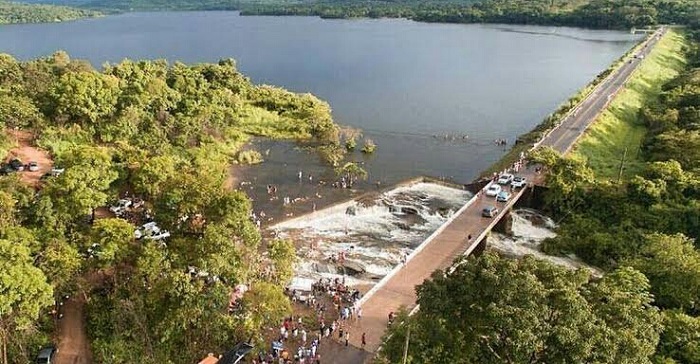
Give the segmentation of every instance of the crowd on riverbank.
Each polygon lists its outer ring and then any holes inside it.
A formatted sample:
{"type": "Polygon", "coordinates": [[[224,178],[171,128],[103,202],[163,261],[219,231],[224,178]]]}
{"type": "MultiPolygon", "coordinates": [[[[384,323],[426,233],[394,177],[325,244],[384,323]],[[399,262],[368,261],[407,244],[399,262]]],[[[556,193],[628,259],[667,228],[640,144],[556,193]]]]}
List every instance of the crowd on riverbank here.
{"type": "MultiPolygon", "coordinates": [[[[331,345],[346,347],[350,346],[350,326],[360,322],[362,318],[362,308],[356,305],[361,297],[360,290],[349,288],[342,278],[323,278],[312,284],[311,291],[306,294],[291,289],[287,292],[294,305],[294,315],[284,318],[277,328],[271,328],[270,343],[269,350],[262,350],[250,361],[255,364],[288,363],[311,364],[320,364],[322,355],[326,350],[322,350],[322,344],[326,349],[331,345]]],[[[362,332],[361,339],[363,349],[366,342],[366,333],[362,332]]],[[[333,362],[333,358],[325,354],[324,361],[333,362]]]]}

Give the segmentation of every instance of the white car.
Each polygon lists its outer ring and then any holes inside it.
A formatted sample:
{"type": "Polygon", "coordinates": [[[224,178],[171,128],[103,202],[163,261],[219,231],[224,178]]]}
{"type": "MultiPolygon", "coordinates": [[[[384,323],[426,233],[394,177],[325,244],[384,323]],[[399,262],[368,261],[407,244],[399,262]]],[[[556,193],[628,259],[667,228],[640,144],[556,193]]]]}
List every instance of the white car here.
{"type": "Polygon", "coordinates": [[[511,186],[514,188],[521,188],[526,186],[527,182],[525,177],[516,176],[511,183],[511,186]]]}
{"type": "Polygon", "coordinates": [[[509,184],[513,179],[514,177],[513,175],[508,173],[505,173],[500,175],[497,181],[498,184],[505,185],[509,184]]]}
{"type": "Polygon", "coordinates": [[[158,227],[156,222],[149,222],[136,229],[133,236],[137,239],[141,239],[142,238],[152,240],[161,240],[169,237],[172,235],[166,230],[162,230],[158,227]]]}
{"type": "Polygon", "coordinates": [[[39,171],[39,166],[37,162],[33,161],[30,161],[28,165],[29,171],[34,172],[39,171]]]}
{"type": "Polygon", "coordinates": [[[121,214],[128,209],[132,205],[132,201],[127,199],[121,199],[117,201],[117,203],[110,207],[109,210],[117,215],[121,214]]]}
{"type": "Polygon", "coordinates": [[[146,235],[144,238],[146,239],[153,240],[161,240],[169,237],[172,235],[166,230],[164,230],[150,235],[146,235]]]}
{"type": "Polygon", "coordinates": [[[500,185],[496,184],[492,184],[487,188],[486,192],[486,196],[492,196],[490,197],[496,196],[500,193],[502,189],[500,185]]]}

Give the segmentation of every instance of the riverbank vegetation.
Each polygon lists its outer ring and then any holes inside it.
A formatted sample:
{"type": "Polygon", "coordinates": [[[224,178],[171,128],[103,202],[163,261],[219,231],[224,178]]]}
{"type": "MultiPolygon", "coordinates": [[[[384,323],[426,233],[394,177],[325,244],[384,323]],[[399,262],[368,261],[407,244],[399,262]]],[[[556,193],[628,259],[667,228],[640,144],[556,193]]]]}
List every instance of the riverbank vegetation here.
{"type": "Polygon", "coordinates": [[[58,22],[74,20],[82,18],[100,16],[100,12],[86,9],[82,9],[64,6],[59,6],[40,4],[27,4],[15,2],[4,1],[0,1],[0,24],[35,23],[41,23],[58,22]]]}
{"type": "Polygon", "coordinates": [[[689,30],[688,37],[693,43],[684,48],[687,64],[678,75],[656,90],[657,97],[648,98],[636,114],[646,131],[641,148],[642,170],[635,176],[618,184],[597,178],[596,173],[581,156],[563,157],[550,148],[537,149],[529,157],[531,162],[544,166],[546,190],[543,197],[544,207],[559,223],[556,237],[545,240],[542,247],[547,254],[574,255],[606,272],[595,279],[585,270],[571,271],[531,257],[513,261],[488,252],[481,256],[463,259],[449,275],[438,272],[416,289],[421,309],[413,317],[401,317],[405,324],[392,327],[382,353],[386,362],[399,362],[403,357],[405,341],[409,335],[408,358],[410,362],[548,363],[557,362],[638,363],[700,363],[700,245],[697,240],[700,229],[700,118],[700,53],[698,49],[698,33],[689,30]]]}
{"type": "Polygon", "coordinates": [[[239,72],[231,59],[214,64],[187,65],[162,61],[128,61],[106,65],[102,72],[94,70],[88,63],[71,59],[63,51],[49,57],[22,63],[7,55],[0,56],[0,119],[2,130],[19,130],[33,134],[35,146],[49,151],[55,166],[38,166],[48,172],[34,189],[21,181],[17,172],[0,177],[0,322],[0,350],[7,346],[8,363],[28,363],[53,332],[52,300],[67,293],[87,298],[87,324],[95,363],[193,363],[208,352],[223,352],[239,341],[257,340],[262,328],[288,313],[290,305],[283,292],[295,252],[287,241],[266,242],[275,252],[263,256],[261,235],[250,218],[250,200],[241,192],[224,188],[231,162],[237,158],[244,162],[255,161],[254,153],[239,154],[240,147],[253,135],[310,141],[317,145],[342,147],[328,105],[311,95],[295,94],[279,88],[255,85],[239,72]],[[106,206],[128,197],[129,209],[117,204],[110,212],[106,206]]]}
{"type": "Polygon", "coordinates": [[[645,164],[641,149],[646,131],[646,127],[639,113],[643,105],[648,105],[660,96],[662,86],[675,77],[684,67],[683,48],[688,46],[681,32],[670,30],[657,44],[653,51],[642,61],[638,69],[630,78],[626,85],[615,97],[606,109],[590,127],[575,147],[574,154],[580,155],[587,160],[589,167],[593,169],[597,177],[606,180],[614,180],[618,178],[623,156],[624,162],[621,176],[626,179],[642,173],[645,164]]]}

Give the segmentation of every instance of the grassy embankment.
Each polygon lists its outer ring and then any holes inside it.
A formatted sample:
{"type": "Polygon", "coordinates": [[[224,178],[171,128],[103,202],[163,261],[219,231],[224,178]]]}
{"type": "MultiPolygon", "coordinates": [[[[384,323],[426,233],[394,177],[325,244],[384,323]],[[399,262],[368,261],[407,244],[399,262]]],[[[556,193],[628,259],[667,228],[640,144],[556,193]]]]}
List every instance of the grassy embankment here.
{"type": "Polygon", "coordinates": [[[617,179],[625,148],[627,148],[623,173],[624,180],[639,173],[644,167],[640,148],[646,132],[645,126],[639,115],[639,110],[645,105],[657,98],[663,85],[676,76],[685,64],[683,49],[687,44],[681,32],[677,30],[670,30],[661,40],[630,78],[627,84],[617,95],[575,146],[572,153],[586,159],[598,178],[602,180],[617,179]]]}

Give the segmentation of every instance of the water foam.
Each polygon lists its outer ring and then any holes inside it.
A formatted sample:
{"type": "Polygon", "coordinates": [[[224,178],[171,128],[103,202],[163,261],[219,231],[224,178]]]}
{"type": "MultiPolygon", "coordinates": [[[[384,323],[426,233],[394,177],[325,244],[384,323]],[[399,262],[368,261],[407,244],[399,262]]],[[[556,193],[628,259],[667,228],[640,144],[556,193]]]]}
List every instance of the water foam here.
{"type": "Polygon", "coordinates": [[[513,236],[508,236],[497,233],[492,233],[488,240],[487,246],[509,256],[521,257],[527,255],[531,255],[540,259],[573,269],[583,268],[589,270],[594,275],[601,276],[602,272],[597,268],[587,265],[578,258],[574,256],[563,257],[547,255],[540,250],[540,245],[544,239],[555,237],[556,233],[552,230],[557,227],[553,220],[533,210],[527,209],[520,209],[512,211],[513,223],[512,227],[513,236]]]}
{"type": "Polygon", "coordinates": [[[380,195],[368,204],[351,201],[320,210],[308,215],[280,223],[270,228],[281,237],[291,238],[304,243],[298,252],[301,257],[300,262],[296,268],[296,276],[306,278],[335,278],[343,275],[340,269],[325,269],[330,266],[334,267],[328,258],[343,253],[347,260],[355,262],[364,267],[365,273],[356,277],[347,277],[346,282],[350,284],[372,284],[385,275],[399,263],[404,255],[408,254],[462,206],[472,196],[466,191],[431,183],[417,183],[412,185],[399,187],[380,195]],[[402,207],[411,211],[400,213],[402,207]]]}

